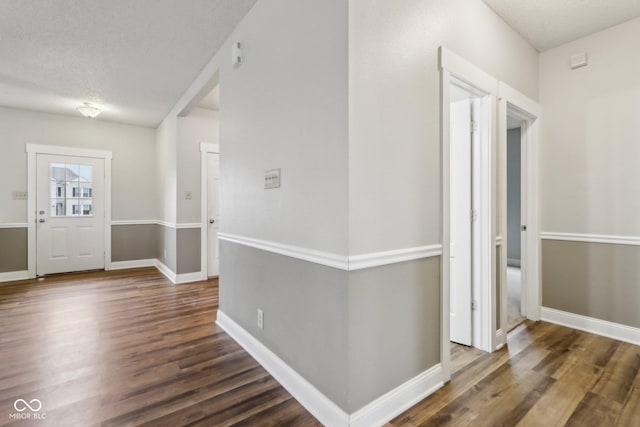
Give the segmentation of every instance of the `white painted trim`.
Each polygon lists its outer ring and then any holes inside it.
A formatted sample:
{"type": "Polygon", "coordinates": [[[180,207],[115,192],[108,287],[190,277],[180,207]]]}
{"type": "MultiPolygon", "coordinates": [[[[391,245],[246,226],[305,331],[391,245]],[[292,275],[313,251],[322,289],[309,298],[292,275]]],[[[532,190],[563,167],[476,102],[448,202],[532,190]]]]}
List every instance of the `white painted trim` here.
{"type": "Polygon", "coordinates": [[[442,377],[442,366],[438,364],[404,383],[368,404],[364,407],[350,415],[349,420],[349,426],[358,427],[382,426],[395,417],[433,393],[444,385],[442,377]]]}
{"type": "Polygon", "coordinates": [[[37,232],[36,227],[37,185],[36,179],[37,165],[37,154],[96,158],[104,160],[105,185],[104,208],[104,270],[111,270],[111,200],[111,169],[112,151],[72,147],[54,146],[34,144],[26,144],[27,160],[27,218],[28,238],[27,245],[28,267],[28,274],[30,278],[36,277],[36,267],[37,257],[36,236],[37,232]]]}
{"type": "Polygon", "coordinates": [[[402,262],[438,256],[442,255],[442,245],[436,243],[435,245],[423,246],[400,249],[352,256],[348,256],[348,269],[349,271],[362,269],[402,262]]]}
{"type": "Polygon", "coordinates": [[[175,280],[172,282],[175,284],[180,284],[196,282],[203,280],[201,276],[201,272],[197,272],[177,274],[176,273],[175,280]]]}
{"type": "Polygon", "coordinates": [[[25,223],[0,223],[0,229],[20,228],[27,228],[29,224],[25,223]]]}
{"type": "Polygon", "coordinates": [[[127,225],[154,225],[158,224],[158,220],[112,220],[111,223],[112,226],[127,225]]]}
{"type": "Polygon", "coordinates": [[[483,70],[454,53],[443,46],[439,47],[439,64],[441,69],[446,70],[453,76],[468,83],[477,88],[482,90],[488,94],[497,95],[498,91],[498,80],[483,70]]]}
{"type": "Polygon", "coordinates": [[[496,351],[503,347],[506,343],[507,341],[507,337],[502,328],[496,331],[496,344],[495,349],[496,351]]]}
{"type": "Polygon", "coordinates": [[[109,159],[113,159],[112,151],[108,150],[89,149],[87,148],[69,147],[48,145],[32,144],[28,143],[26,146],[26,152],[30,154],[43,154],[67,156],[72,156],[96,158],[109,159]]]}
{"type": "Polygon", "coordinates": [[[161,261],[157,258],[155,261],[155,267],[168,279],[174,284],[176,283],[177,277],[176,273],[175,273],[167,266],[161,261]]]}
{"type": "Polygon", "coordinates": [[[541,239],[550,240],[554,240],[571,241],[593,243],[617,244],[624,245],[640,246],[640,237],[636,236],[606,235],[586,234],[552,232],[542,232],[540,235],[541,239]]]}
{"type": "Polygon", "coordinates": [[[432,257],[442,255],[442,246],[439,244],[400,249],[352,256],[343,255],[320,251],[269,241],[224,233],[218,233],[219,240],[226,241],[299,259],[347,271],[351,271],[432,257]]]}
{"type": "Polygon", "coordinates": [[[174,229],[186,229],[201,228],[201,224],[199,223],[177,223],[158,220],[156,223],[159,225],[174,229]]]}
{"type": "Polygon", "coordinates": [[[303,260],[313,262],[319,264],[344,270],[349,270],[348,257],[344,255],[340,255],[289,245],[268,241],[219,232],[218,237],[221,240],[243,245],[303,260]]]}
{"type": "Polygon", "coordinates": [[[640,345],[640,328],[636,328],[621,324],[580,315],[545,307],[541,307],[542,321],[545,321],[579,330],[611,338],[636,345],[640,345]]]}
{"type": "Polygon", "coordinates": [[[112,262],[111,265],[111,270],[115,270],[135,268],[152,267],[156,267],[157,259],[147,259],[135,260],[112,262]]]}
{"type": "Polygon", "coordinates": [[[216,323],[237,342],[290,393],[299,402],[315,417],[323,424],[329,426],[349,426],[349,415],[283,361],[274,353],[245,330],[222,311],[218,309],[216,323]]]}
{"type": "Polygon", "coordinates": [[[219,144],[210,143],[206,142],[201,142],[200,145],[200,152],[203,153],[215,153],[220,154],[219,144]]]}
{"type": "Polygon", "coordinates": [[[0,273],[0,282],[6,282],[24,280],[29,279],[29,272],[26,270],[22,271],[17,271],[0,273]]]}

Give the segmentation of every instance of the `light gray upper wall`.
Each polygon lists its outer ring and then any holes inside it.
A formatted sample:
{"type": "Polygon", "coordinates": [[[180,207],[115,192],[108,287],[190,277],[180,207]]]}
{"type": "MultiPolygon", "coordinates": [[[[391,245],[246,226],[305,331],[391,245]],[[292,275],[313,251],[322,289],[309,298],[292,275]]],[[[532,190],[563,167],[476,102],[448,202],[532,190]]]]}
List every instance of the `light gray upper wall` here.
{"type": "Polygon", "coordinates": [[[521,128],[508,130],[507,135],[507,244],[507,258],[510,260],[520,260],[521,256],[521,233],[520,229],[521,221],[521,128]]]}
{"type": "Polygon", "coordinates": [[[438,67],[438,46],[444,46],[533,99],[538,99],[538,52],[481,1],[469,0],[426,1],[350,0],[349,5],[349,129],[350,253],[357,254],[439,243],[441,230],[440,221],[440,75],[438,67]]]}
{"type": "Polygon", "coordinates": [[[347,254],[348,238],[347,232],[348,188],[347,182],[348,140],[348,4],[340,0],[262,0],[257,2],[174,108],[166,121],[177,115],[210,80],[219,71],[220,103],[221,232],[341,254],[347,254]],[[264,171],[281,168],[282,185],[280,189],[264,190],[264,171]],[[244,58],[242,66],[231,65],[231,44],[241,41],[244,58]]]}
{"type": "Polygon", "coordinates": [[[544,117],[541,123],[540,148],[540,194],[542,231],[632,236],[640,236],[640,193],[638,189],[640,170],[638,163],[640,156],[640,128],[637,121],[640,116],[640,56],[638,49],[640,30],[640,17],[622,24],[546,51],[540,55],[540,101],[544,117]],[[589,65],[572,71],[569,66],[570,55],[581,52],[587,52],[589,65]]]}
{"type": "Polygon", "coordinates": [[[200,143],[205,142],[217,144],[219,140],[218,136],[219,132],[218,112],[199,108],[193,108],[187,117],[178,117],[177,124],[177,223],[195,223],[200,222],[201,175],[200,158],[200,143]],[[192,194],[191,200],[187,200],[185,194],[189,190],[192,194]]]}
{"type": "Polygon", "coordinates": [[[175,223],[177,218],[177,116],[168,116],[160,125],[156,131],[157,155],[155,177],[156,175],[156,187],[158,220],[165,221],[171,223],[175,223]]]}
{"type": "Polygon", "coordinates": [[[0,144],[2,148],[0,159],[0,222],[27,222],[26,200],[12,201],[12,191],[27,191],[27,158],[25,147],[26,143],[109,150],[113,151],[112,170],[112,220],[147,220],[156,218],[156,201],[154,171],[156,150],[155,145],[155,131],[149,128],[88,119],[84,118],[34,112],[0,107],[0,144]]]}

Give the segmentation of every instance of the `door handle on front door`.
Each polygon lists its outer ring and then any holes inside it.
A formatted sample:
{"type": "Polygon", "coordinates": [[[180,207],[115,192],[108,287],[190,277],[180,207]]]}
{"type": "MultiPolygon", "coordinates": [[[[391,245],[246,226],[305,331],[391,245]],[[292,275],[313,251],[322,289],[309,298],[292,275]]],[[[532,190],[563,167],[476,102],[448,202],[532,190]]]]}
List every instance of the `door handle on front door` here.
{"type": "Polygon", "coordinates": [[[527,228],[526,225],[521,225],[521,231],[526,231],[527,228]]]}
{"type": "Polygon", "coordinates": [[[216,221],[214,219],[210,219],[209,222],[211,224],[212,224],[216,221]]]}
{"type": "Polygon", "coordinates": [[[45,221],[45,219],[39,219],[40,224],[41,223],[44,223],[45,221]]]}

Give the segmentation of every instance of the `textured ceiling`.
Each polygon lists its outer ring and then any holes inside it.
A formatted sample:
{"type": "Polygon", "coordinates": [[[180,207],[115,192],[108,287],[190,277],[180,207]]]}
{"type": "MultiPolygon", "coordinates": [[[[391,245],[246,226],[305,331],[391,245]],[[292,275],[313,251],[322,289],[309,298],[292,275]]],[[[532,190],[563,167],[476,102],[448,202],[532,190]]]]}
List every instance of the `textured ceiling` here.
{"type": "Polygon", "coordinates": [[[256,0],[1,0],[0,6],[0,105],[5,106],[61,114],[79,115],[75,108],[83,102],[91,102],[104,110],[98,119],[154,127],[158,125],[250,8],[256,0]]]}
{"type": "Polygon", "coordinates": [[[490,7],[504,20],[541,52],[576,39],[610,27],[640,16],[640,0],[482,0],[490,7]]]}

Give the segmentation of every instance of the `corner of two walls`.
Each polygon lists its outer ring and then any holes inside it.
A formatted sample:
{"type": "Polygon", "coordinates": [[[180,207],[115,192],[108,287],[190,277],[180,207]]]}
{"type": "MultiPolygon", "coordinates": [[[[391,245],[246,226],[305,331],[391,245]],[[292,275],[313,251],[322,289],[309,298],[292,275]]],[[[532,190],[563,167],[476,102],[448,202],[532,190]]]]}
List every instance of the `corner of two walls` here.
{"type": "Polygon", "coordinates": [[[542,303],[544,307],[640,329],[640,194],[637,187],[640,180],[638,118],[640,114],[640,62],[638,54],[637,39],[640,32],[640,17],[624,23],[546,51],[540,54],[540,100],[544,116],[541,129],[540,176],[542,243],[542,303]],[[587,66],[573,70],[569,67],[570,55],[586,51],[589,62],[587,66]]]}

